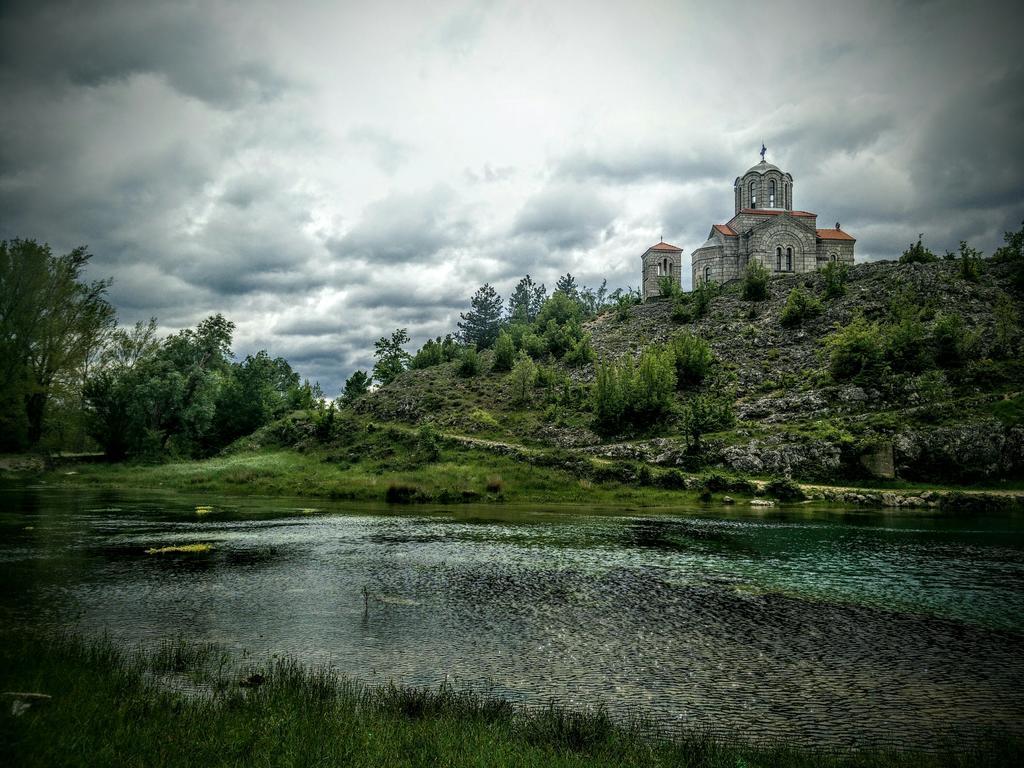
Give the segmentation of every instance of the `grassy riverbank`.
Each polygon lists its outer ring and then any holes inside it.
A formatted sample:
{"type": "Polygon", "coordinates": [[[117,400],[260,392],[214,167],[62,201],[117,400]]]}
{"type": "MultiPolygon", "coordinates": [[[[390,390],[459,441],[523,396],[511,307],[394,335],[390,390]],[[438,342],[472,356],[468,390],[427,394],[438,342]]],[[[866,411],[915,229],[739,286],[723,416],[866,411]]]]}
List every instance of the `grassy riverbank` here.
{"type": "Polygon", "coordinates": [[[0,717],[0,763],[19,766],[130,765],[573,766],[675,766],[747,768],[758,766],[1002,766],[1020,764],[1024,757],[1021,742],[999,741],[976,747],[936,745],[939,751],[927,754],[899,752],[823,752],[778,745],[752,747],[696,735],[657,739],[642,723],[618,726],[602,713],[580,713],[554,708],[525,712],[501,700],[444,689],[430,691],[393,687],[365,688],[325,670],[306,668],[289,659],[240,667],[214,647],[183,644],[167,645],[153,653],[125,652],[106,641],[86,642],[73,638],[5,636],[0,647],[0,689],[44,695],[51,698],[5,696],[0,717]]]}

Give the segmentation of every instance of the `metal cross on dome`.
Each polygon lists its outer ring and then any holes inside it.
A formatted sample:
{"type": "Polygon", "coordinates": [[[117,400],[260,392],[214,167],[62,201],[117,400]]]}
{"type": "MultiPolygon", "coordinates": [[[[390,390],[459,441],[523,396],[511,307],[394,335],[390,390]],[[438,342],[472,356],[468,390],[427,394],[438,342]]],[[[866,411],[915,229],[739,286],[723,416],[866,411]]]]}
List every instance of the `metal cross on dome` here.
{"type": "Polygon", "coordinates": [[[765,160],[766,148],[763,142],[762,145],[760,152],[761,158],[763,163],[765,160]]]}

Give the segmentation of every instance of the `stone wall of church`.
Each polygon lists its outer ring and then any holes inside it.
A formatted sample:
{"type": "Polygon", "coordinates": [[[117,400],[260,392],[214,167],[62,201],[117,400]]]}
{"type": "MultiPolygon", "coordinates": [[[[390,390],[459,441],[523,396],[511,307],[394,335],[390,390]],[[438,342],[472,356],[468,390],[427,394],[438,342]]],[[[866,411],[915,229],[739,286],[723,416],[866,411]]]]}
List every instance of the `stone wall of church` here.
{"type": "Polygon", "coordinates": [[[830,261],[836,261],[850,265],[854,265],[854,241],[848,240],[821,240],[817,242],[816,255],[816,259],[819,267],[830,261]]]}
{"type": "Polygon", "coordinates": [[[792,221],[781,220],[752,233],[748,241],[749,254],[772,272],[796,273],[814,271],[817,267],[817,250],[815,233],[792,221]],[[792,263],[787,257],[787,249],[792,249],[792,263]],[[781,248],[781,261],[777,250],[781,248]]]}

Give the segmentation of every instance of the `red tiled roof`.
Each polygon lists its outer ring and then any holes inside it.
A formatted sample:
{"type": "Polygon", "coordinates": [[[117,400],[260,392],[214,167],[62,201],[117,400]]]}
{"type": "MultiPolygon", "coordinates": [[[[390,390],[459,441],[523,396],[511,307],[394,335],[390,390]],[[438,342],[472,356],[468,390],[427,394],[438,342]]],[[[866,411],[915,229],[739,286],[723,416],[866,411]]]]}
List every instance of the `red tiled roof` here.
{"type": "Polygon", "coordinates": [[[737,233],[729,226],[726,224],[716,224],[712,226],[722,234],[726,236],[733,237],[738,237],[737,233]]]}
{"type": "Polygon", "coordinates": [[[787,213],[793,216],[800,217],[816,217],[817,214],[809,212],[797,210],[787,211],[775,209],[757,209],[743,208],[739,212],[743,214],[766,215],[779,215],[783,213],[787,213]]]}
{"type": "Polygon", "coordinates": [[[816,229],[817,238],[825,240],[840,240],[855,241],[855,238],[840,229],[816,229]]]}
{"type": "Polygon", "coordinates": [[[672,245],[666,243],[662,241],[648,249],[648,251],[655,251],[678,252],[682,252],[682,249],[672,245]]]}

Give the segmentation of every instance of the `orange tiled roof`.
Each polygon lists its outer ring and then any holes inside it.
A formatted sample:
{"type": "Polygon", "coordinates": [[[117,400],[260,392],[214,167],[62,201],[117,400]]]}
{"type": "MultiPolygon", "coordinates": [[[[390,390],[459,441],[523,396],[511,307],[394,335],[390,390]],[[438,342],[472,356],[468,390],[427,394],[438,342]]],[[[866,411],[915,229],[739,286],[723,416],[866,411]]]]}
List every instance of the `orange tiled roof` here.
{"type": "Polygon", "coordinates": [[[734,237],[739,236],[731,227],[726,224],[716,224],[712,226],[725,236],[734,237]]]}
{"type": "Polygon", "coordinates": [[[743,214],[766,215],[779,215],[783,213],[787,213],[793,216],[802,217],[816,217],[818,214],[799,210],[788,211],[776,209],[757,209],[744,208],[739,211],[743,214]]]}
{"type": "Polygon", "coordinates": [[[855,238],[840,229],[836,228],[837,229],[816,229],[817,238],[827,240],[842,240],[855,241],[855,238]]]}
{"type": "Polygon", "coordinates": [[[650,251],[658,251],[681,252],[682,249],[672,245],[666,243],[663,241],[648,249],[650,251]]]}

